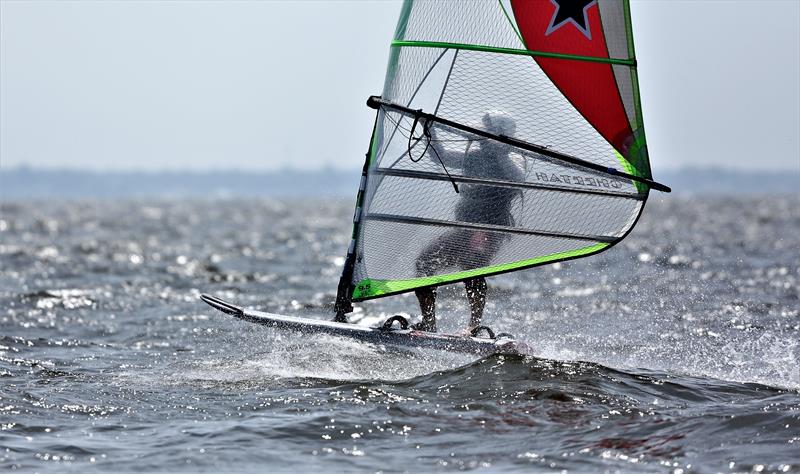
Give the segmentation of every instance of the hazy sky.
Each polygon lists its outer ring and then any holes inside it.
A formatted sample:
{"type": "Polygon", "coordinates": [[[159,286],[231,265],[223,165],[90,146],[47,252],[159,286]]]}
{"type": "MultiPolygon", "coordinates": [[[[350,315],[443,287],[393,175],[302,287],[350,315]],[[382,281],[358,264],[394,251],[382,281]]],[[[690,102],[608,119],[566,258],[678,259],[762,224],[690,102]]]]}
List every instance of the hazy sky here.
{"type": "MultiPolygon", "coordinates": [[[[272,169],[281,167],[312,168],[328,165],[356,169],[363,161],[374,115],[364,104],[368,95],[381,92],[391,39],[401,4],[393,1],[305,2],[14,1],[0,0],[0,165],[63,166],[102,169],[272,169]]],[[[631,3],[643,107],[651,157],[656,169],[686,165],[719,165],[755,169],[800,168],[800,2],[793,0],[767,1],[666,1],[645,0],[631,3]]]]}

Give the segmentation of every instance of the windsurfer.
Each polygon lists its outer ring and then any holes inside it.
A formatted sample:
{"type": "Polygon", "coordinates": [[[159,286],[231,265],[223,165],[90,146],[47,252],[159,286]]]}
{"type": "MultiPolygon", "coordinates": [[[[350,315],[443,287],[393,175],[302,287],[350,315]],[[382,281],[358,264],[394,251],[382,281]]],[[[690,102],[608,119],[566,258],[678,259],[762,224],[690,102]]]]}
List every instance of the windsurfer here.
{"type": "MultiPolygon", "coordinates": [[[[438,273],[442,268],[452,267],[468,270],[488,266],[499,250],[507,235],[494,231],[457,228],[446,233],[423,250],[416,260],[416,271],[419,276],[428,276],[438,273]]],[[[479,147],[462,151],[447,150],[436,140],[434,127],[429,127],[431,146],[444,166],[461,170],[466,177],[515,182],[524,181],[524,174],[510,156],[511,146],[491,139],[481,139],[479,147]]],[[[513,226],[514,222],[511,210],[512,202],[522,193],[516,188],[478,184],[463,184],[459,192],[460,197],[455,209],[456,222],[505,226],[513,226]]],[[[470,332],[481,324],[486,301],[487,285],[484,277],[474,277],[464,281],[471,314],[467,331],[470,332]]],[[[437,291],[435,286],[416,290],[422,315],[422,321],[414,326],[415,329],[431,332],[436,332],[435,306],[437,291]]],[[[482,118],[483,129],[498,135],[513,136],[516,130],[516,122],[505,112],[486,112],[482,118]]]]}

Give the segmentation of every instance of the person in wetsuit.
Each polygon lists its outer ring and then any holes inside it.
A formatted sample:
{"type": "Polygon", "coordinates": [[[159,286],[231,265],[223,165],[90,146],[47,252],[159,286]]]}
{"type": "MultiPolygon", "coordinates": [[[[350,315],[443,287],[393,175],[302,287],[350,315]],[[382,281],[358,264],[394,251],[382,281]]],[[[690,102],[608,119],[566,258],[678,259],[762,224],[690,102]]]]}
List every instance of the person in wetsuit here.
{"type": "MultiPolygon", "coordinates": [[[[431,276],[446,268],[456,268],[467,270],[489,265],[507,236],[496,231],[456,228],[448,232],[425,248],[416,260],[416,271],[418,276],[431,276]]],[[[463,176],[509,182],[524,182],[524,173],[510,157],[511,146],[489,139],[481,140],[479,147],[468,147],[466,152],[445,150],[435,139],[431,130],[431,146],[448,169],[461,169],[463,176]]],[[[518,188],[463,183],[460,188],[460,198],[455,209],[455,221],[459,222],[505,226],[514,226],[514,221],[511,212],[512,202],[522,194],[518,188]]],[[[486,299],[487,285],[483,276],[465,280],[466,294],[470,306],[471,316],[467,331],[470,332],[481,324],[486,299]]],[[[422,315],[422,321],[414,325],[415,329],[431,332],[436,332],[435,304],[436,300],[436,287],[416,289],[422,315]]],[[[516,123],[508,114],[501,112],[486,112],[482,118],[482,123],[485,130],[498,135],[513,136],[516,130],[516,123]]]]}

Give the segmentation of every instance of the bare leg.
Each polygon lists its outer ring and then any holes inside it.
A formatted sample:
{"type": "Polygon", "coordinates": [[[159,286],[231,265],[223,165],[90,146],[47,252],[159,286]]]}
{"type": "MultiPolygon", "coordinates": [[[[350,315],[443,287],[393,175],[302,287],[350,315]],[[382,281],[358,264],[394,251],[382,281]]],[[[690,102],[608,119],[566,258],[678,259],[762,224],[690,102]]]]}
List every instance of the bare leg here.
{"type": "Polygon", "coordinates": [[[470,279],[465,281],[466,293],[469,302],[471,313],[470,323],[468,330],[471,331],[476,327],[481,325],[482,318],[486,301],[487,286],[485,278],[481,277],[470,279]]]}
{"type": "Polygon", "coordinates": [[[419,289],[415,292],[419,302],[422,315],[422,322],[415,328],[427,332],[436,332],[435,304],[436,298],[436,287],[431,288],[425,288],[419,289]]]}

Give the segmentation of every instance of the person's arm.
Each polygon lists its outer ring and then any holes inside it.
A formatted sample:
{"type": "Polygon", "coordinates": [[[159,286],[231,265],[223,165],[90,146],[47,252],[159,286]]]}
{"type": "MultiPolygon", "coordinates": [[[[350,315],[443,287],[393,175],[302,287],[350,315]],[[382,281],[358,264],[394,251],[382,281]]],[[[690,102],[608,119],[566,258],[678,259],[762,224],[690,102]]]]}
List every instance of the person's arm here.
{"type": "Polygon", "coordinates": [[[519,182],[525,182],[526,179],[526,175],[523,169],[519,164],[511,162],[513,163],[514,173],[514,181],[519,182]]]}
{"type": "MultiPolygon", "coordinates": [[[[514,182],[524,183],[526,179],[526,176],[521,166],[517,164],[510,158],[506,165],[507,167],[504,173],[504,180],[514,182]]],[[[514,198],[522,198],[523,194],[524,194],[522,189],[516,188],[518,189],[514,189],[514,198]]]]}
{"type": "Polygon", "coordinates": [[[463,168],[464,166],[465,152],[458,150],[447,150],[442,143],[438,141],[435,126],[432,125],[429,129],[431,137],[430,146],[433,150],[429,150],[429,159],[439,164],[439,159],[441,159],[443,165],[448,168],[463,168]],[[437,160],[437,152],[439,157],[437,160]]]}

